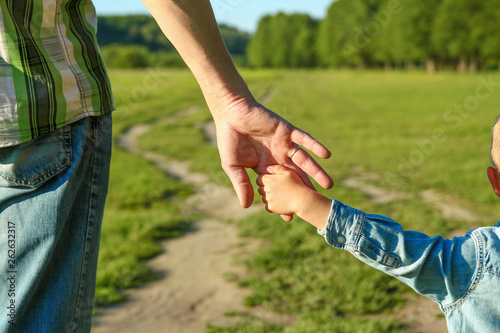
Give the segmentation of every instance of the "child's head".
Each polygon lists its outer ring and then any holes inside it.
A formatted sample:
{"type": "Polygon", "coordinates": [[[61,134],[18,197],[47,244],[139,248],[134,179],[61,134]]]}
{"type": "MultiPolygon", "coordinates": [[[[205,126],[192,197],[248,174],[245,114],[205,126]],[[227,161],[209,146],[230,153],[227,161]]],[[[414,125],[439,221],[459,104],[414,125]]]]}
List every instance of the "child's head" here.
{"type": "Polygon", "coordinates": [[[500,163],[500,116],[498,116],[492,130],[492,141],[490,155],[490,159],[494,167],[488,167],[487,174],[488,172],[488,177],[493,188],[496,194],[500,197],[500,163]]]}

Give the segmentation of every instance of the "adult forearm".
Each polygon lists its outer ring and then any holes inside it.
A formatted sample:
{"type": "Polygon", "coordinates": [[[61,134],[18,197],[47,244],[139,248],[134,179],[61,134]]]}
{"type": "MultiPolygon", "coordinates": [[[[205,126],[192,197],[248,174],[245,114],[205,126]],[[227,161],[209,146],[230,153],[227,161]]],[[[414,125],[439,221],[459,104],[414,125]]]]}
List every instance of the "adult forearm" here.
{"type": "Polygon", "coordinates": [[[224,111],[226,107],[244,100],[251,103],[255,102],[246,84],[237,71],[225,46],[216,22],[209,0],[143,0],[143,2],[156,20],[165,35],[173,44],[194,75],[200,86],[209,107],[214,117],[220,116],[224,111]]]}
{"type": "Polygon", "coordinates": [[[306,174],[310,174],[321,186],[328,188],[333,185],[333,181],[305,150],[301,149],[297,152],[297,144],[324,158],[329,158],[330,152],[311,136],[256,102],[246,84],[237,71],[224,44],[213,13],[209,0],[142,0],[155,19],[165,35],[171,41],[193,73],[199,84],[215,121],[217,129],[217,139],[222,167],[230,178],[243,207],[249,207],[253,201],[253,187],[245,169],[251,168],[258,174],[266,173],[267,166],[280,164],[287,166],[298,173],[305,183],[313,187],[306,174]],[[290,158],[290,154],[294,149],[297,153],[293,162],[290,158]]]}

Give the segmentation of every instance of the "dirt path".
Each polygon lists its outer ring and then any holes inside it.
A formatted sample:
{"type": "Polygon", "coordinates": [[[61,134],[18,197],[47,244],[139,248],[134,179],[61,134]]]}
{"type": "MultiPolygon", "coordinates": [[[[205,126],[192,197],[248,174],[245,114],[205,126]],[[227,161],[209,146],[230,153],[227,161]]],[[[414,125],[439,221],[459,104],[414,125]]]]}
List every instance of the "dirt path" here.
{"type": "MultiPolygon", "coordinates": [[[[223,221],[230,219],[239,219],[255,212],[260,208],[242,209],[233,190],[210,183],[207,176],[203,174],[189,172],[189,163],[172,160],[156,153],[139,150],[137,142],[139,136],[148,131],[152,126],[147,124],[134,126],[117,139],[118,145],[130,152],[144,157],[154,163],[158,168],[182,181],[193,185],[198,191],[187,200],[184,210],[197,211],[204,217],[195,223],[193,231],[180,238],[167,241],[162,244],[164,253],[154,258],[148,262],[155,272],[159,272],[162,278],[141,288],[126,291],[129,300],[120,304],[101,308],[99,316],[95,317],[94,333],[119,332],[153,332],[186,333],[204,332],[207,323],[225,325],[239,319],[226,316],[226,312],[251,313],[254,317],[273,322],[287,322],[294,319],[281,315],[268,313],[258,308],[247,309],[244,305],[244,299],[250,292],[224,279],[229,274],[240,276],[246,274],[243,267],[235,265],[234,258],[247,255],[260,245],[258,241],[239,238],[237,227],[223,221]]],[[[182,117],[198,112],[198,108],[191,108],[160,121],[174,122],[182,117]]],[[[207,135],[213,135],[213,125],[204,123],[203,127],[207,135]]]]}
{"type": "MultiPolygon", "coordinates": [[[[224,279],[229,274],[240,276],[245,275],[245,268],[234,264],[234,258],[247,255],[260,245],[259,240],[239,239],[237,227],[224,221],[228,219],[239,219],[258,211],[258,206],[245,210],[240,207],[233,190],[211,183],[205,174],[189,172],[189,163],[176,161],[155,153],[138,149],[137,141],[139,136],[149,131],[152,125],[136,125],[118,138],[117,144],[129,152],[145,157],[166,173],[174,176],[196,188],[198,192],[190,198],[183,209],[200,212],[203,218],[195,222],[193,231],[180,238],[162,243],[164,253],[147,262],[162,278],[141,288],[126,291],[128,301],[120,304],[101,308],[100,315],[96,317],[93,333],[122,332],[145,332],[192,333],[204,332],[207,323],[225,325],[239,319],[226,316],[226,312],[248,313],[265,321],[291,323],[295,318],[266,312],[259,308],[245,308],[242,301],[250,292],[224,279]]],[[[413,294],[407,296],[407,306],[394,310],[390,316],[400,319],[408,325],[410,332],[441,333],[447,332],[444,318],[436,304],[424,297],[413,294]]],[[[412,197],[408,194],[386,190],[371,184],[380,177],[355,167],[352,177],[343,180],[343,186],[355,188],[364,193],[372,200],[382,203],[412,197]]],[[[421,193],[422,199],[442,210],[443,216],[450,218],[462,218],[471,223],[478,218],[462,207],[452,198],[429,190],[421,193]]],[[[216,144],[215,127],[212,121],[199,125],[205,133],[210,144],[216,144]]],[[[173,122],[197,112],[198,108],[192,107],[159,122],[173,122]]]]}

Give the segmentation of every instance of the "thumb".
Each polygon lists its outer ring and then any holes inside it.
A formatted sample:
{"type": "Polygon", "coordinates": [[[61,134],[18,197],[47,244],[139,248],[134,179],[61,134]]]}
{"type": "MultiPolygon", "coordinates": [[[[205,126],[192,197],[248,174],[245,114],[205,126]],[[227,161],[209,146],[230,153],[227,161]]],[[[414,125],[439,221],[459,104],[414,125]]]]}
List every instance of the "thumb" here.
{"type": "Polygon", "coordinates": [[[243,208],[247,208],[251,206],[253,202],[254,196],[253,187],[246,171],[244,168],[236,167],[231,167],[224,170],[229,177],[233,185],[235,191],[239,199],[240,204],[243,208]]]}
{"type": "Polygon", "coordinates": [[[268,167],[267,168],[267,172],[270,174],[275,174],[282,175],[286,174],[290,172],[290,169],[284,166],[280,165],[273,165],[268,167]]]}

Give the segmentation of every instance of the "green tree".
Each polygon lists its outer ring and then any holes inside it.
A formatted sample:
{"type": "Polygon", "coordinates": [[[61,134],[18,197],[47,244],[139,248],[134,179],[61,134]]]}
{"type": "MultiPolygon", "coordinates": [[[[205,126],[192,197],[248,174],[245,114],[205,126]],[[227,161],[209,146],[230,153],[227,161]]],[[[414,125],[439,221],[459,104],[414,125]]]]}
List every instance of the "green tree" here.
{"type": "Polygon", "coordinates": [[[272,16],[265,16],[260,19],[257,29],[255,33],[250,40],[248,45],[247,52],[247,57],[250,65],[256,67],[271,67],[271,62],[272,50],[270,42],[271,42],[271,24],[272,16]]]}
{"type": "Polygon", "coordinates": [[[404,16],[405,8],[405,2],[390,0],[386,0],[381,4],[374,20],[379,23],[382,28],[378,34],[373,39],[372,56],[375,63],[383,64],[387,68],[392,68],[395,66],[402,66],[407,62],[410,51],[407,39],[408,31],[410,24],[404,16]]]}
{"type": "MultiPolygon", "coordinates": [[[[152,52],[176,52],[173,46],[160,30],[155,20],[150,15],[128,15],[124,16],[99,16],[99,24],[97,38],[100,46],[105,46],[114,44],[127,45],[140,45],[145,47],[152,52]]],[[[249,39],[249,35],[235,28],[225,25],[221,25],[220,30],[230,54],[243,55],[249,39]]]]}
{"type": "Polygon", "coordinates": [[[493,66],[500,69],[500,39],[495,31],[498,29],[498,22],[500,22],[500,9],[498,0],[483,0],[481,13],[476,16],[476,20],[477,27],[473,30],[474,38],[480,39],[479,48],[480,59],[483,66],[489,68],[493,66]]]}
{"type": "Polygon", "coordinates": [[[316,51],[315,47],[318,23],[308,15],[304,14],[289,14],[279,13],[274,16],[266,16],[261,19],[256,32],[250,41],[247,51],[248,60],[251,65],[257,67],[273,67],[277,68],[294,67],[311,67],[316,65],[316,51]]]}
{"type": "Polygon", "coordinates": [[[484,41],[485,37],[484,25],[482,21],[485,8],[483,0],[444,0],[438,11],[433,29],[434,33],[432,39],[434,46],[439,53],[445,56],[445,60],[451,64],[458,64],[458,71],[464,71],[469,67],[471,71],[476,71],[481,45],[484,41]]]}
{"type": "Polygon", "coordinates": [[[317,66],[316,38],[317,34],[318,22],[314,20],[309,17],[305,17],[306,21],[300,28],[293,42],[292,49],[290,57],[290,63],[291,67],[312,67],[317,66]]]}
{"type": "Polygon", "coordinates": [[[146,47],[138,45],[110,45],[102,47],[101,51],[104,59],[109,67],[124,68],[144,68],[149,66],[149,53],[146,47]]]}
{"type": "Polygon", "coordinates": [[[425,64],[430,72],[435,71],[435,59],[438,55],[432,46],[431,37],[435,18],[436,8],[438,8],[442,0],[421,0],[417,2],[409,0],[404,0],[395,2],[394,0],[386,0],[379,10],[378,16],[387,16],[388,25],[376,39],[377,48],[375,51],[375,56],[377,60],[394,65],[413,67],[417,64],[425,64]]]}
{"type": "Polygon", "coordinates": [[[99,23],[97,36],[99,44],[103,46],[114,44],[131,45],[142,45],[151,51],[174,51],[174,47],[164,36],[153,18],[148,15],[127,15],[125,16],[98,16],[99,23]]]}
{"type": "Polygon", "coordinates": [[[232,55],[241,55],[245,54],[245,52],[250,36],[248,33],[240,31],[236,28],[223,24],[219,26],[219,27],[225,43],[228,49],[232,55]]]}
{"type": "Polygon", "coordinates": [[[291,21],[287,15],[283,13],[279,13],[272,18],[270,26],[271,32],[270,44],[266,46],[272,48],[271,57],[271,65],[276,68],[289,67],[290,63],[289,59],[294,38],[293,32],[289,29],[293,28],[289,21],[291,21]]]}
{"type": "Polygon", "coordinates": [[[376,15],[384,0],[339,0],[332,3],[328,10],[327,15],[320,25],[317,47],[321,63],[330,66],[342,66],[347,65],[364,67],[373,63],[376,46],[374,42],[385,27],[385,18],[376,15]]]}

